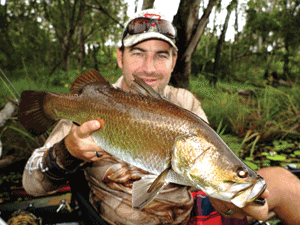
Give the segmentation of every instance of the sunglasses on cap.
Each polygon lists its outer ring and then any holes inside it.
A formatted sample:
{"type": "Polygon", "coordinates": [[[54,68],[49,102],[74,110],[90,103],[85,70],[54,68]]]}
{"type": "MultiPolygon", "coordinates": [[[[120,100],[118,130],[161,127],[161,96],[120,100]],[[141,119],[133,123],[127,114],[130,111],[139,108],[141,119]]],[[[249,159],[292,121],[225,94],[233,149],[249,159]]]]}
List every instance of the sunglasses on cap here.
{"type": "Polygon", "coordinates": [[[122,40],[126,37],[127,34],[132,34],[130,35],[145,33],[149,30],[151,26],[155,26],[156,25],[158,32],[168,37],[168,38],[175,39],[176,35],[176,30],[175,28],[169,21],[161,19],[154,19],[143,17],[139,17],[129,22],[123,35],[122,40]]]}

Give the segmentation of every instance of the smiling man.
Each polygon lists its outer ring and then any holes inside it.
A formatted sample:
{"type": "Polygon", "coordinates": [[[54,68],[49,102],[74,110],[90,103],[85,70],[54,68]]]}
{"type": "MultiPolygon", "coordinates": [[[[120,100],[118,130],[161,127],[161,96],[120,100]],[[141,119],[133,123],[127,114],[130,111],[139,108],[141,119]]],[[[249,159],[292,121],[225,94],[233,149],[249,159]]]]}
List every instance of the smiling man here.
{"type": "Polygon", "coordinates": [[[161,95],[162,90],[166,87],[170,80],[171,74],[175,66],[176,61],[177,57],[172,46],[166,42],[161,40],[150,39],[150,40],[136,44],[130,47],[127,47],[123,50],[119,48],[117,51],[118,65],[123,71],[124,82],[122,82],[122,89],[128,91],[130,84],[133,79],[133,74],[139,77],[154,89],[159,91],[161,95]]]}
{"type": "MultiPolygon", "coordinates": [[[[197,214],[193,209],[194,200],[188,187],[172,184],[167,185],[163,191],[148,205],[142,210],[132,210],[132,183],[144,176],[147,172],[126,163],[108,154],[96,145],[91,136],[93,132],[101,128],[99,121],[90,121],[78,126],[67,120],[61,120],[55,128],[43,147],[34,151],[25,168],[23,179],[24,186],[28,193],[35,195],[46,195],[54,192],[67,182],[70,174],[75,173],[78,168],[84,164],[85,177],[91,190],[89,199],[95,209],[104,220],[110,224],[192,224],[201,221],[201,224],[248,224],[245,216],[249,215],[258,219],[265,218],[269,209],[274,209],[289,224],[297,224],[300,219],[297,211],[300,207],[299,195],[300,191],[299,181],[287,171],[280,168],[265,170],[260,173],[267,181],[269,191],[265,191],[261,197],[267,198],[268,203],[262,206],[256,205],[248,205],[243,208],[238,208],[230,203],[211,198],[203,198],[200,202],[196,201],[197,214]],[[292,198],[280,196],[282,189],[286,193],[293,194],[292,198]],[[197,216],[190,220],[191,215],[197,216]],[[285,182],[277,182],[284,179],[285,182]],[[232,220],[228,218],[238,218],[232,220]]],[[[165,17],[155,10],[151,9],[137,13],[125,24],[122,40],[122,45],[117,51],[117,61],[124,75],[113,85],[128,92],[134,75],[139,77],[158,92],[170,101],[196,114],[206,121],[207,119],[199,101],[187,90],[172,87],[168,84],[177,59],[177,48],[175,44],[176,31],[172,24],[165,17]]]]}

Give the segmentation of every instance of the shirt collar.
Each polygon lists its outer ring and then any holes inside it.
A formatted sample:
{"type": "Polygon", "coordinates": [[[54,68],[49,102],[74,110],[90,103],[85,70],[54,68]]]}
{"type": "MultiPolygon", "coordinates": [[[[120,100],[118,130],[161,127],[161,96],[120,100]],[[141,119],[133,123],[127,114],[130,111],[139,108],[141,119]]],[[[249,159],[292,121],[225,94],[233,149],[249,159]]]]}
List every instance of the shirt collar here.
{"type": "Polygon", "coordinates": [[[124,79],[122,75],[113,85],[115,88],[121,88],[123,80],[124,79]]]}

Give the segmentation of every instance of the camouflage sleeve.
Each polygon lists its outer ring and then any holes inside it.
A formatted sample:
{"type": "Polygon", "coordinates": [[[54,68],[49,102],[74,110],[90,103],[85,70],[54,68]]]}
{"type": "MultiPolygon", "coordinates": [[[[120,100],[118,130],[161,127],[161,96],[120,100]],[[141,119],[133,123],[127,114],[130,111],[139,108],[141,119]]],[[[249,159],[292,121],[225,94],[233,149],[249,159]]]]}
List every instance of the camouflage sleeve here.
{"type": "Polygon", "coordinates": [[[34,196],[40,196],[54,193],[63,185],[65,184],[65,180],[56,179],[51,179],[49,176],[49,168],[46,166],[45,159],[49,153],[49,150],[55,148],[61,148],[60,143],[69,132],[72,124],[72,122],[68,120],[61,120],[54,129],[42,148],[35,149],[28,161],[24,170],[23,177],[23,185],[26,191],[30,194],[34,196]]]}

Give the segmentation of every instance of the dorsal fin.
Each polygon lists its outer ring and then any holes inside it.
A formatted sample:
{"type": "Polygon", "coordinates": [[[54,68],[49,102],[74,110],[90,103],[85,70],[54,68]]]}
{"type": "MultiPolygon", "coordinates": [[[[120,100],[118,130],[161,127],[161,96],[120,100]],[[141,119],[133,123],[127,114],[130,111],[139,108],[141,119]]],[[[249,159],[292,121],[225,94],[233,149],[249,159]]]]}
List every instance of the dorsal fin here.
{"type": "Polygon", "coordinates": [[[111,85],[98,71],[94,70],[89,70],[78,77],[72,84],[70,89],[70,93],[73,94],[78,94],[83,88],[83,87],[87,85],[87,84],[96,83],[109,86],[111,85]]]}
{"type": "Polygon", "coordinates": [[[162,99],[162,97],[150,86],[142,80],[142,79],[135,75],[133,75],[134,79],[131,83],[130,87],[129,87],[131,92],[136,93],[143,94],[141,95],[147,96],[154,97],[152,98],[158,99],[162,99]]]}

